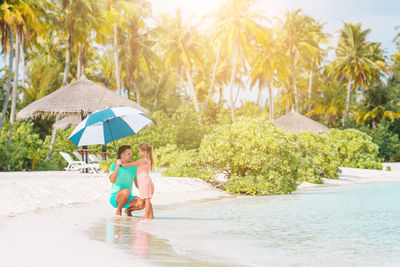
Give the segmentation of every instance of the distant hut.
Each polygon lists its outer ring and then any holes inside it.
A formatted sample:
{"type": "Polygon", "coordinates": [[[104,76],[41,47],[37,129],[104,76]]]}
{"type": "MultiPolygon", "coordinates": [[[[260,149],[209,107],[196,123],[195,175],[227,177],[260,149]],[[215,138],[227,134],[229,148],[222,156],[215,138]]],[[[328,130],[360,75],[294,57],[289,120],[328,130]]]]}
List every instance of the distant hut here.
{"type": "Polygon", "coordinates": [[[329,131],[329,128],[322,124],[306,117],[300,114],[293,110],[292,111],[277,119],[274,122],[276,125],[288,131],[295,132],[307,131],[311,131],[317,134],[323,133],[329,131]]]}

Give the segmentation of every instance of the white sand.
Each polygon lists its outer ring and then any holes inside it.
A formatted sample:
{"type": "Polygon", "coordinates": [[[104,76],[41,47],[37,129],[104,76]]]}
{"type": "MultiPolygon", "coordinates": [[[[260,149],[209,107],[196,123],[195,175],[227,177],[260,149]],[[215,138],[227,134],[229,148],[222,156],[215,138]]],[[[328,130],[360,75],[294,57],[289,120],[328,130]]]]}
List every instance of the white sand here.
{"type": "Polygon", "coordinates": [[[298,187],[299,190],[313,187],[332,186],[342,186],[349,185],[370,183],[391,182],[400,182],[400,163],[385,163],[383,170],[373,170],[365,169],[349,168],[339,167],[343,171],[340,175],[339,179],[329,179],[323,178],[323,184],[313,184],[306,182],[301,183],[298,187]],[[386,171],[386,166],[390,166],[392,170],[390,171],[386,171]]]}
{"type": "MultiPolygon", "coordinates": [[[[76,172],[0,172],[0,216],[14,216],[19,214],[36,212],[36,211],[65,205],[97,203],[108,203],[111,185],[108,179],[108,175],[103,173],[99,174],[83,174],[76,172]]],[[[163,177],[158,173],[152,173],[151,176],[155,185],[155,191],[153,201],[153,205],[167,205],[175,203],[182,203],[191,200],[196,200],[208,198],[216,198],[228,195],[224,192],[216,189],[199,179],[167,177],[163,177]]],[[[133,186],[133,195],[139,195],[138,190],[133,186]]]]}
{"type": "MultiPolygon", "coordinates": [[[[115,243],[99,242],[108,233],[94,233],[93,238],[89,238],[92,226],[100,221],[106,222],[112,220],[111,224],[102,223],[108,226],[116,227],[118,218],[124,218],[125,230],[134,229],[138,225],[141,230],[145,221],[140,221],[135,218],[119,217],[113,215],[115,211],[108,203],[110,184],[106,174],[81,174],[77,172],[22,172],[6,173],[2,172],[0,176],[0,266],[117,266],[131,264],[138,266],[158,265],[160,263],[149,260],[143,261],[140,256],[127,252],[124,246],[115,243]]],[[[231,196],[210,186],[199,179],[163,177],[158,173],[151,174],[155,187],[155,193],[153,201],[156,216],[158,210],[192,201],[225,197],[231,196]]],[[[299,190],[320,186],[339,186],[364,183],[389,182],[400,181],[400,164],[391,164],[392,172],[383,171],[342,168],[343,172],[338,180],[324,179],[324,185],[316,185],[303,183],[299,186],[299,190]]],[[[168,249],[167,243],[157,244],[159,250],[168,249]]],[[[134,215],[143,216],[143,210],[134,215]]],[[[194,265],[191,261],[186,265],[194,265]]]]}

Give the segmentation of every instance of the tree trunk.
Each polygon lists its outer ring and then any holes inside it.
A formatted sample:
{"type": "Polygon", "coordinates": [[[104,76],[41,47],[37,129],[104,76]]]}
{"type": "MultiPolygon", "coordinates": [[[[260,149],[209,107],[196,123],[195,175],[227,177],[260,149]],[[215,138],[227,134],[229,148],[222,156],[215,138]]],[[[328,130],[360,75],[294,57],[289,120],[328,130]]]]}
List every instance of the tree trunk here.
{"type": "Polygon", "coordinates": [[[134,85],[135,87],[136,101],[140,106],[140,92],[138,84],[137,84],[135,80],[134,85]]]}
{"type": "Polygon", "coordinates": [[[309,80],[308,97],[308,107],[307,112],[310,112],[311,110],[311,99],[312,91],[313,75],[313,70],[311,69],[310,71],[309,80]]]}
{"type": "Polygon", "coordinates": [[[261,80],[259,80],[258,87],[258,91],[256,104],[259,106],[260,104],[261,96],[262,88],[262,84],[261,80]]]}
{"type": "Polygon", "coordinates": [[[118,28],[117,24],[114,24],[114,34],[113,43],[114,57],[115,65],[116,75],[117,91],[120,96],[121,94],[121,84],[120,75],[119,62],[118,51],[118,47],[117,36],[118,28]]]}
{"type": "Polygon", "coordinates": [[[233,87],[234,79],[236,75],[237,61],[237,56],[238,52],[236,51],[238,50],[236,47],[233,57],[233,61],[231,77],[229,87],[229,94],[230,108],[231,112],[232,122],[235,122],[235,110],[233,98],[233,87]]]}
{"type": "Polygon", "coordinates": [[[4,61],[3,65],[6,66],[7,66],[7,52],[4,48],[3,52],[4,51],[3,55],[4,57],[3,56],[4,61]]]}
{"type": "MultiPolygon", "coordinates": [[[[274,121],[274,115],[275,109],[274,104],[275,106],[275,101],[273,93],[273,89],[274,87],[273,82],[273,78],[274,77],[270,77],[270,81],[269,92],[271,100],[271,109],[270,120],[274,121]]],[[[272,76],[272,74],[270,75],[272,76]]]]}
{"type": "Polygon", "coordinates": [[[240,86],[238,86],[236,93],[236,95],[234,100],[234,104],[235,106],[237,102],[240,89],[240,86]]]}
{"type": "Polygon", "coordinates": [[[155,111],[157,107],[158,98],[158,94],[156,94],[153,102],[153,111],[155,111]]]}
{"type": "MultiPolygon", "coordinates": [[[[52,136],[51,138],[50,151],[47,157],[47,162],[51,161],[53,152],[54,151],[54,147],[56,140],[58,129],[54,128],[53,129],[52,136]]],[[[60,120],[61,116],[57,114],[55,123],[60,120]]]]}
{"type": "Polygon", "coordinates": [[[21,34],[21,39],[20,48],[21,58],[22,76],[21,85],[23,89],[22,91],[22,95],[21,97],[22,101],[24,100],[24,96],[25,80],[25,66],[24,49],[24,36],[25,35],[21,34]]]}
{"type": "Polygon", "coordinates": [[[11,80],[13,69],[13,35],[11,26],[8,23],[7,26],[9,33],[9,42],[10,46],[9,57],[9,66],[8,70],[7,87],[6,85],[4,104],[2,110],[2,114],[0,120],[0,133],[4,122],[8,106],[9,99],[10,95],[11,84],[11,80]]]}
{"type": "Polygon", "coordinates": [[[294,63],[292,60],[291,65],[292,73],[293,83],[294,95],[296,110],[296,112],[299,112],[299,103],[297,87],[296,78],[294,67],[294,63]]]}
{"type": "Polygon", "coordinates": [[[272,83],[273,83],[272,78],[272,72],[269,66],[268,65],[267,72],[267,79],[269,95],[269,118],[272,122],[274,119],[274,99],[272,87],[273,86],[272,83]]]}
{"type": "MultiPolygon", "coordinates": [[[[290,112],[290,94],[289,90],[290,92],[289,88],[287,94],[286,109],[286,114],[290,112]]],[[[288,82],[289,85],[289,78],[287,78],[288,82]]]]}
{"type": "Polygon", "coordinates": [[[205,113],[208,106],[209,101],[214,90],[214,86],[216,73],[217,67],[219,63],[220,54],[221,46],[221,41],[218,46],[217,55],[215,63],[213,70],[211,83],[209,89],[206,100],[204,104],[202,116],[203,117],[205,113]]]}
{"type": "Polygon", "coordinates": [[[78,52],[77,69],[77,75],[76,79],[79,80],[80,76],[81,78],[82,66],[82,57],[81,44],[79,44],[78,47],[78,52]]]}
{"type": "Polygon", "coordinates": [[[219,106],[221,105],[223,98],[223,86],[219,86],[218,88],[219,92],[218,105],[219,106]]]}
{"type": "Polygon", "coordinates": [[[19,43],[20,45],[20,38],[21,34],[19,29],[16,32],[16,38],[15,49],[16,53],[15,60],[15,66],[14,77],[12,93],[11,112],[10,113],[10,123],[13,124],[15,120],[16,106],[17,99],[18,81],[19,60],[20,56],[19,43]]]}
{"type": "Polygon", "coordinates": [[[349,115],[349,109],[351,98],[351,88],[352,76],[351,74],[347,85],[347,90],[346,107],[346,113],[343,121],[343,125],[346,125],[344,124],[348,121],[349,115]]]}
{"type": "Polygon", "coordinates": [[[70,61],[71,54],[72,38],[71,33],[68,38],[68,41],[66,55],[66,60],[64,72],[63,81],[63,85],[64,87],[67,83],[69,71],[70,61]]]}
{"type": "Polygon", "coordinates": [[[196,112],[198,112],[200,111],[198,102],[194,87],[193,85],[192,78],[188,69],[186,69],[186,74],[189,84],[189,88],[192,96],[194,107],[196,112]]]}

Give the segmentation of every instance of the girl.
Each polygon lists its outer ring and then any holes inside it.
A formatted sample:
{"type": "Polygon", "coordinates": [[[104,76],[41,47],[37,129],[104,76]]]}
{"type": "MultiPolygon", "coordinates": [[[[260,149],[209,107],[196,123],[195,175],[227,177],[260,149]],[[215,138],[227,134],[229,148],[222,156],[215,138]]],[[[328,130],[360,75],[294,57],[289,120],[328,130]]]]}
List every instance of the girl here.
{"type": "Polygon", "coordinates": [[[139,147],[139,154],[142,158],[136,161],[128,163],[122,164],[123,167],[137,166],[137,178],[140,195],[140,198],[144,200],[145,210],[145,216],[141,219],[154,219],[153,210],[150,200],[152,198],[154,191],[154,186],[151,179],[149,175],[149,171],[152,170],[153,165],[152,148],[149,143],[140,143],[138,149],[139,147]]]}

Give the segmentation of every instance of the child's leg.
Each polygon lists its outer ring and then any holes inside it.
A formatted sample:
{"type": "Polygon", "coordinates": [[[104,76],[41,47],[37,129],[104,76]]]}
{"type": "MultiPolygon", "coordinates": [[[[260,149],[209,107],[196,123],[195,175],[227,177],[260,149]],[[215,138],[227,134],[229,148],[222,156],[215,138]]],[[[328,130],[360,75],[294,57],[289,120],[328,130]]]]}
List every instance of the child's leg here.
{"type": "Polygon", "coordinates": [[[145,202],[145,214],[143,218],[146,219],[154,219],[152,204],[151,205],[150,199],[146,199],[144,200],[145,202]]]}
{"type": "Polygon", "coordinates": [[[125,212],[127,216],[132,216],[132,211],[145,209],[144,200],[139,198],[140,197],[137,197],[135,198],[129,202],[129,206],[131,206],[127,209],[125,209],[125,212]]]}

